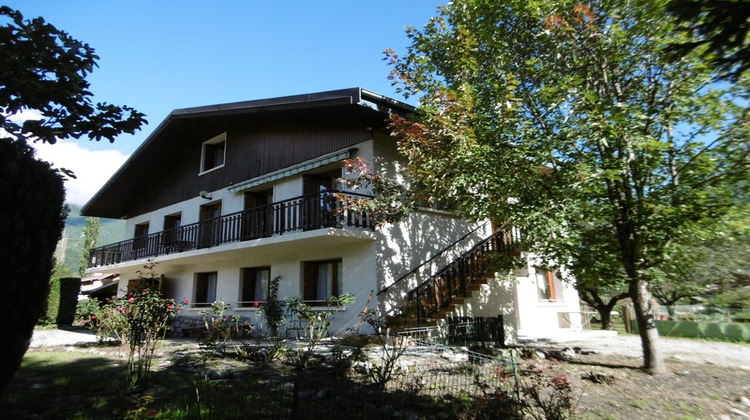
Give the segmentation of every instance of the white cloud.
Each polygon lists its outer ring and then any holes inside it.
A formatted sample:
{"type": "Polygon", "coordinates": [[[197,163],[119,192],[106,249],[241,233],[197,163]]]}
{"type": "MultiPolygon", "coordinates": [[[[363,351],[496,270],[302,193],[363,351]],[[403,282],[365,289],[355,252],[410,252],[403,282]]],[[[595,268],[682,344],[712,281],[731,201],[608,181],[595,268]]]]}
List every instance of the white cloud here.
{"type": "Polygon", "coordinates": [[[75,173],[76,179],[69,179],[65,182],[66,194],[66,202],[78,205],[83,205],[91,198],[122,165],[130,157],[117,150],[97,151],[87,149],[73,141],[58,140],[55,144],[51,145],[46,143],[31,143],[36,150],[36,158],[52,163],[54,167],[68,169],[75,173]]]}

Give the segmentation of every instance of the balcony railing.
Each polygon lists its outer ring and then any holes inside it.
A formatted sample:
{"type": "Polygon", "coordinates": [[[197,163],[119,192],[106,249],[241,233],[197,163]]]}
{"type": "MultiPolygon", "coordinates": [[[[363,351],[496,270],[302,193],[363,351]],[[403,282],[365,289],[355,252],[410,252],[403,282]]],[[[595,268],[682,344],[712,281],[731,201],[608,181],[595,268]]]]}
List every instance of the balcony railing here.
{"type": "Polygon", "coordinates": [[[88,267],[90,268],[204,248],[208,248],[230,243],[281,235],[288,233],[326,228],[340,228],[349,227],[375,229],[372,214],[351,212],[346,202],[372,198],[361,194],[325,191],[270,204],[215,218],[147,235],[93,249],[90,253],[88,267]]]}

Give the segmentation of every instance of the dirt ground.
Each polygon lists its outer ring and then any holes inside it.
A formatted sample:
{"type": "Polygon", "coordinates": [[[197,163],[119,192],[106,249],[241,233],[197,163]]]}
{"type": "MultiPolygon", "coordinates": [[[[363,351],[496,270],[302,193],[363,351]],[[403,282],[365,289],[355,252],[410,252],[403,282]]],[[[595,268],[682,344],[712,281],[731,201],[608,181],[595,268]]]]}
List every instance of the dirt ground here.
{"type": "MultiPolygon", "coordinates": [[[[576,419],[750,419],[750,345],[700,340],[661,338],[660,342],[668,373],[652,376],[639,369],[642,364],[640,342],[638,336],[618,335],[583,337],[579,340],[543,341],[529,344],[530,348],[548,355],[562,352],[571,356],[566,362],[555,365],[567,372],[576,392],[576,419]]],[[[89,331],[81,330],[65,331],[57,330],[38,330],[34,335],[31,351],[43,351],[47,348],[57,348],[96,341],[89,331]]],[[[534,359],[525,362],[548,364],[549,359],[534,359]]],[[[90,346],[76,348],[93,350],[90,346]]],[[[164,346],[166,351],[173,346],[164,346]]]]}
{"type": "Polygon", "coordinates": [[[563,364],[580,396],[576,418],[588,419],[750,419],[750,345],[712,341],[669,338],[661,337],[660,342],[668,373],[661,375],[652,376],[642,371],[642,355],[639,337],[628,335],[614,335],[580,341],[539,342],[532,345],[548,353],[572,348],[576,355],[567,363],[563,364]]]}

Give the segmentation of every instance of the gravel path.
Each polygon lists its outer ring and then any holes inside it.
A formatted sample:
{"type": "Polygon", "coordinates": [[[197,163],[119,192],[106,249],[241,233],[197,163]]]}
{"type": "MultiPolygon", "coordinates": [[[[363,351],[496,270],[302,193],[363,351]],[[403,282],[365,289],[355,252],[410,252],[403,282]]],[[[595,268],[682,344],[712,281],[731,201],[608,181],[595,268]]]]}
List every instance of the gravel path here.
{"type": "MultiPolygon", "coordinates": [[[[660,337],[660,343],[661,349],[666,359],[672,358],[685,361],[731,367],[739,367],[750,371],[750,344],[744,344],[725,342],[665,337],[660,337]]],[[[579,347],[585,350],[593,351],[599,354],[608,354],[636,358],[642,358],[642,351],[640,337],[636,335],[612,335],[605,336],[599,335],[580,339],[580,335],[569,339],[552,339],[534,344],[543,347],[572,348],[579,347]]]]}

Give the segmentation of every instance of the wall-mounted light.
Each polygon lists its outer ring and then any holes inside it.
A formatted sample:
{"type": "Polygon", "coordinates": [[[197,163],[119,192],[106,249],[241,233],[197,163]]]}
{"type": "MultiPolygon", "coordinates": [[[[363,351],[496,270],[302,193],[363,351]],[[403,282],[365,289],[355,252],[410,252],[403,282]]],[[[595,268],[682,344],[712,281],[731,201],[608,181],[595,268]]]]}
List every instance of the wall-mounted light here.
{"type": "Polygon", "coordinates": [[[210,200],[212,197],[210,193],[207,191],[203,190],[199,192],[199,196],[204,199],[210,200]]]}

